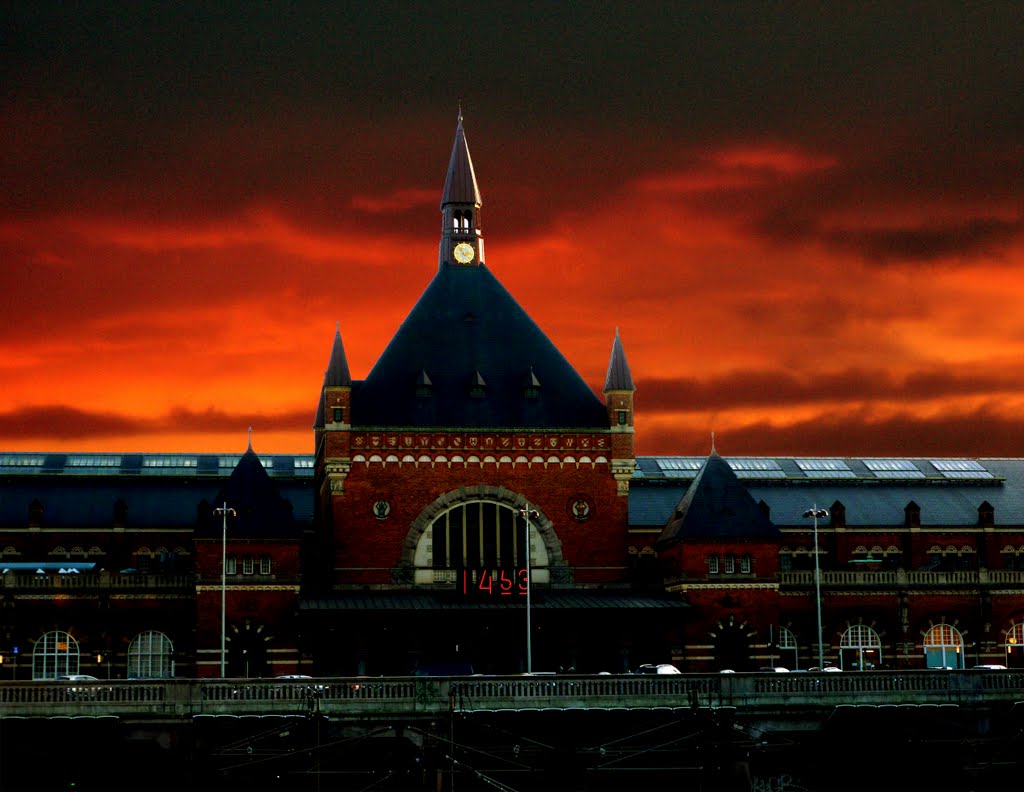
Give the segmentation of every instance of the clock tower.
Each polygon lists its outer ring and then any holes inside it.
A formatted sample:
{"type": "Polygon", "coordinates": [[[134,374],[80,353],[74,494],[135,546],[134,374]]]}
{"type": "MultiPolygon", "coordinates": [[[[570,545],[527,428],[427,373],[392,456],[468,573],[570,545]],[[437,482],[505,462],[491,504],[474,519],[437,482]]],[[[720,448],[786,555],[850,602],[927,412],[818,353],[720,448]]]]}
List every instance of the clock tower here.
{"type": "Polygon", "coordinates": [[[482,202],[464,132],[462,115],[460,109],[457,128],[441,201],[442,231],[439,253],[439,268],[452,267],[474,267],[484,263],[484,247],[480,227],[480,210],[482,202]]]}

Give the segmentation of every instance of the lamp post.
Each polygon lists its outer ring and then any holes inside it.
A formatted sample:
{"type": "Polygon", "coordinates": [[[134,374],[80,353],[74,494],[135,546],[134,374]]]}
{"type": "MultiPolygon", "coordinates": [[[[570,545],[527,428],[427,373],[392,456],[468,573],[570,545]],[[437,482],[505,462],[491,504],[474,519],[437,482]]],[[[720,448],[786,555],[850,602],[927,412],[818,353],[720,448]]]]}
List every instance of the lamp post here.
{"type": "Polygon", "coordinates": [[[518,510],[525,521],[525,546],[526,590],[526,669],[527,673],[532,673],[531,622],[531,599],[532,577],[530,552],[531,534],[531,519],[539,519],[539,511],[530,509],[528,505],[518,510]]]}
{"type": "Polygon", "coordinates": [[[222,507],[214,508],[213,514],[222,516],[222,559],[221,582],[221,640],[220,677],[224,679],[226,668],[226,537],[227,517],[236,515],[235,509],[228,507],[225,500],[222,507]]]}
{"type": "Polygon", "coordinates": [[[818,543],[818,519],[828,517],[829,512],[825,509],[819,509],[816,505],[804,512],[803,517],[813,517],[814,533],[814,574],[817,611],[817,629],[819,670],[824,668],[821,605],[820,574],[818,543]]]}

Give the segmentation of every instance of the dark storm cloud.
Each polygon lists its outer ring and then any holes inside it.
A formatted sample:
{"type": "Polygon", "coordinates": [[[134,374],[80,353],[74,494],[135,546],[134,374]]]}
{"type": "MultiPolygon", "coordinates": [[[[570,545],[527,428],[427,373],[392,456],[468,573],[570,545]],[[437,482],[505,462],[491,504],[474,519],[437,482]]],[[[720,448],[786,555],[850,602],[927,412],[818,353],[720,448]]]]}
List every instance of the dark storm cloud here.
{"type": "Polygon", "coordinates": [[[240,206],[270,198],[325,223],[358,192],[437,187],[436,156],[406,157],[450,136],[458,101],[467,107],[470,136],[489,143],[473,152],[492,167],[491,198],[518,211],[509,233],[527,230],[551,215],[532,211],[539,193],[556,207],[591,204],[640,172],[672,168],[682,149],[766,136],[810,143],[828,140],[839,146],[875,146],[895,135],[923,152],[959,143],[968,161],[974,149],[1018,142],[1021,133],[1019,31],[1024,12],[1020,5],[942,3],[815,5],[647,3],[641,14],[629,3],[162,3],[16,4],[5,12],[6,52],[0,70],[7,92],[0,102],[1,177],[16,187],[0,198],[9,211],[34,212],[76,206],[169,216],[190,212],[231,214],[240,206]]]}
{"type": "Polygon", "coordinates": [[[749,456],[910,457],[947,458],[951,456],[1018,457],[1024,444],[1024,426],[1020,421],[983,410],[944,418],[922,418],[906,413],[887,420],[877,421],[864,420],[864,416],[824,414],[803,422],[778,426],[767,422],[738,426],[708,426],[696,430],[691,426],[681,426],[670,431],[645,432],[642,455],[703,455],[709,453],[711,432],[715,430],[715,447],[722,456],[749,456]]]}
{"type": "Polygon", "coordinates": [[[1003,392],[1019,392],[1024,384],[1024,372],[1000,370],[983,374],[953,371],[947,369],[914,372],[904,376],[896,376],[885,370],[870,371],[854,369],[833,373],[815,372],[813,376],[787,375],[774,369],[770,371],[739,371],[703,382],[693,379],[645,379],[637,381],[638,395],[644,410],[652,413],[697,409],[728,409],[740,407],[775,406],[868,400],[893,400],[912,401],[976,395],[989,396],[1003,392]]]}
{"type": "Polygon", "coordinates": [[[966,223],[932,228],[879,231],[838,231],[822,234],[821,238],[832,247],[852,249],[867,260],[882,262],[897,261],[926,262],[950,257],[981,255],[987,257],[998,257],[1014,242],[1020,238],[1024,227],[1022,222],[1007,222],[995,219],[977,219],[966,223]]]}
{"type": "Polygon", "coordinates": [[[175,409],[165,415],[149,419],[138,418],[119,414],[80,410],[63,405],[42,405],[14,410],[0,414],[0,436],[20,440],[38,440],[44,444],[75,440],[87,441],[94,438],[118,437],[127,439],[139,436],[168,435],[222,432],[226,426],[250,425],[259,427],[261,432],[286,431],[305,431],[313,425],[312,411],[249,415],[212,409],[200,411],[184,408],[175,409]]]}

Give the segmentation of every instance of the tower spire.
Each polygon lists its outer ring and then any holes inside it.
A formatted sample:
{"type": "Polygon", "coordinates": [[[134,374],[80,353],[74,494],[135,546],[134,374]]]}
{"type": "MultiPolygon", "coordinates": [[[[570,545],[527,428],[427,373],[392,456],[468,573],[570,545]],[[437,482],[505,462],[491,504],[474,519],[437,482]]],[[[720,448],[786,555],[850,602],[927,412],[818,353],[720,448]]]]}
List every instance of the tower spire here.
{"type": "Polygon", "coordinates": [[[483,238],[480,229],[480,210],[482,202],[463,126],[463,116],[460,102],[458,112],[457,128],[441,200],[442,233],[439,251],[439,268],[450,266],[464,267],[484,264],[483,238]]]}

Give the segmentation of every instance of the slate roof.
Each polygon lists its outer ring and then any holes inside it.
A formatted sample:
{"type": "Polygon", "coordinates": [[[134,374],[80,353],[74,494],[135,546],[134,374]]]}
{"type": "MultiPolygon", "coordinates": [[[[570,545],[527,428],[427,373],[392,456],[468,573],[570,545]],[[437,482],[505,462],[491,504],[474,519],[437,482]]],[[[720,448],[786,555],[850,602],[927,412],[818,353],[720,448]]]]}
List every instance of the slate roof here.
{"type": "Polygon", "coordinates": [[[658,541],[658,546],[667,547],[685,540],[710,538],[723,539],[760,539],[777,537],[779,533],[726,461],[713,450],[669,515],[658,541]]]}
{"type": "MultiPolygon", "coordinates": [[[[213,506],[240,459],[239,455],[37,453],[19,452],[0,454],[0,527],[23,527],[27,522],[31,503],[37,499],[43,506],[42,526],[110,530],[116,501],[123,500],[127,508],[126,524],[129,529],[196,528],[201,503],[213,506]]],[[[269,455],[264,458],[277,493],[287,501],[295,522],[307,526],[313,519],[314,487],[311,455],[269,455]]]]}
{"type": "MultiPolygon", "coordinates": [[[[228,517],[228,534],[239,537],[269,539],[297,538],[301,533],[301,529],[294,519],[291,503],[281,496],[276,483],[272,480],[258,457],[250,446],[215,497],[210,506],[216,508],[225,505],[234,512],[228,517]]],[[[196,538],[213,536],[220,537],[224,527],[222,517],[213,517],[207,520],[201,520],[196,531],[196,538]]]]}
{"type": "MultiPolygon", "coordinates": [[[[771,463],[771,471],[742,470],[751,467],[751,458],[725,457],[729,463],[742,469],[738,477],[756,503],[763,500],[769,507],[769,517],[776,526],[807,526],[808,520],[801,515],[812,506],[830,508],[837,500],[845,506],[846,525],[854,527],[903,525],[905,506],[913,500],[919,507],[922,526],[976,526],[979,506],[986,501],[994,508],[995,525],[1024,525],[1024,459],[978,459],[946,460],[980,468],[973,477],[959,478],[938,471],[932,459],[912,458],[897,461],[904,464],[906,477],[880,477],[867,466],[878,467],[876,459],[836,458],[846,466],[842,476],[808,475],[806,458],[792,457],[756,458],[758,463],[771,463]]],[[[633,527],[663,528],[685,493],[703,457],[640,457],[629,490],[629,524],[633,527]]]]}
{"type": "Polygon", "coordinates": [[[629,366],[625,356],[618,329],[617,327],[608,366],[604,388],[605,392],[616,390],[623,391],[632,391],[636,390],[629,366]]]}
{"type": "Polygon", "coordinates": [[[443,267],[437,272],[364,381],[353,383],[351,420],[353,427],[436,427],[506,429],[521,428],[609,428],[605,406],[561,353],[485,265],[474,267],[443,267]],[[534,397],[526,394],[531,369],[539,384],[534,397]],[[428,396],[415,385],[425,372],[430,384],[428,396]],[[477,396],[471,392],[479,377],[484,383],[477,396]]]}
{"type": "Polygon", "coordinates": [[[481,206],[482,202],[464,131],[462,114],[459,112],[456,134],[442,195],[441,205],[452,203],[466,203],[481,206]]]}

